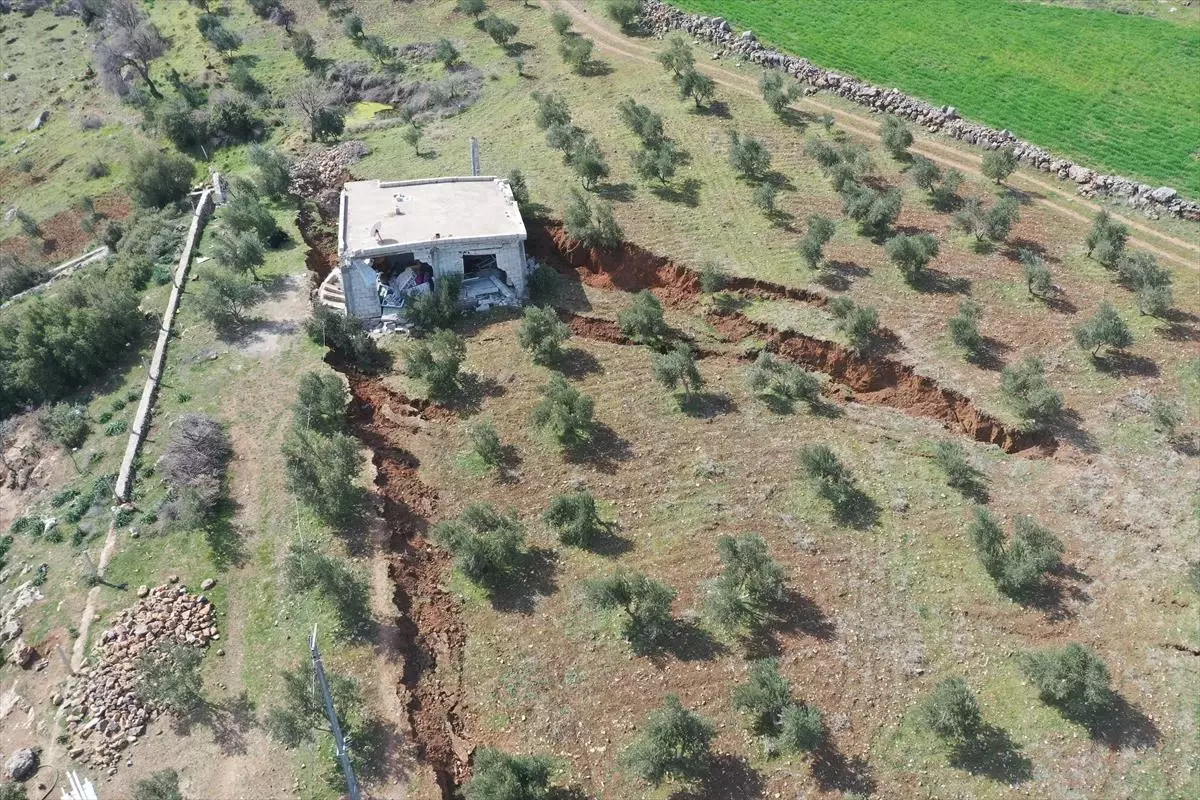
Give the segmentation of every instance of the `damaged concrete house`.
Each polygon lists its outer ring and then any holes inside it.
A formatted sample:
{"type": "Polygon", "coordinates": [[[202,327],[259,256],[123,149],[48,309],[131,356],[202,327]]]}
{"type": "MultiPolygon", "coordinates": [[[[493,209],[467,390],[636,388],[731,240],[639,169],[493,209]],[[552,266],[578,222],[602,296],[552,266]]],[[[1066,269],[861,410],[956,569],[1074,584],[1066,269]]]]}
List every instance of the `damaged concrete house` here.
{"type": "Polygon", "coordinates": [[[322,303],[362,319],[368,326],[380,323],[403,324],[405,309],[418,294],[431,292],[438,281],[452,276],[462,279],[461,301],[464,308],[481,310],[502,305],[519,306],[527,296],[527,276],[534,266],[525,253],[526,230],[508,181],[495,177],[473,176],[401,181],[369,180],[346,182],[340,197],[338,244],[339,264],[322,283],[317,295],[322,303]]]}

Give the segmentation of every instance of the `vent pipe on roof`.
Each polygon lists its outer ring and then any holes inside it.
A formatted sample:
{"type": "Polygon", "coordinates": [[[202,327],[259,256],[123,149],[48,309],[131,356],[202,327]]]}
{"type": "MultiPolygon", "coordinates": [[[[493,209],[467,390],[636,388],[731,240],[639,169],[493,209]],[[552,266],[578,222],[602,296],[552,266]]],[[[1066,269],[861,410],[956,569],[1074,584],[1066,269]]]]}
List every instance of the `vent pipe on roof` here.
{"type": "Polygon", "coordinates": [[[477,138],[472,136],[470,139],[470,149],[472,176],[479,176],[481,172],[479,147],[477,138]]]}

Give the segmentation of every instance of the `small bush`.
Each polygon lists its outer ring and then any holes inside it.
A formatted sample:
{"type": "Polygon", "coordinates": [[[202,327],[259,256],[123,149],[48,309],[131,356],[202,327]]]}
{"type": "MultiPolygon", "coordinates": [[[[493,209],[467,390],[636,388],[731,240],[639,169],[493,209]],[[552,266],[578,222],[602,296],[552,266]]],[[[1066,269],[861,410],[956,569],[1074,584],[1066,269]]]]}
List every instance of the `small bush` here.
{"type": "Polygon", "coordinates": [[[613,250],[620,246],[623,236],[623,232],[615,220],[611,204],[598,202],[593,204],[578,189],[572,189],[570,202],[564,216],[565,224],[569,235],[586,246],[609,250],[613,250]]]}
{"type": "Polygon", "coordinates": [[[179,787],[179,776],[175,769],[167,769],[152,773],[148,778],[139,781],[134,785],[133,800],[184,800],[179,787]]]}
{"type": "Polygon", "coordinates": [[[1178,405],[1162,394],[1156,394],[1152,399],[1149,414],[1156,429],[1166,434],[1169,439],[1173,439],[1178,426],[1182,424],[1184,417],[1183,412],[1178,405]]]}
{"type": "Polygon", "coordinates": [[[641,778],[656,787],[669,777],[685,783],[701,780],[710,773],[712,764],[711,742],[715,735],[715,729],[710,722],[697,714],[684,708],[675,694],[666,696],[663,708],[649,713],[640,735],[621,756],[621,763],[641,778]]]}
{"type": "Polygon", "coordinates": [[[876,310],[872,307],[858,307],[848,298],[840,297],[830,302],[829,309],[836,319],[835,327],[841,333],[846,336],[851,350],[861,356],[866,355],[875,347],[879,340],[878,317],[876,310]]]}
{"type": "Polygon", "coordinates": [[[885,149],[896,159],[901,160],[908,156],[908,149],[914,140],[912,134],[903,120],[895,116],[889,115],[884,117],[880,130],[881,140],[885,149]]]}
{"type": "Polygon", "coordinates": [[[648,290],[643,289],[637,293],[629,307],[619,312],[617,320],[621,333],[637,343],[661,347],[669,335],[670,330],[665,322],[661,302],[648,290]]]}
{"type": "Polygon", "coordinates": [[[982,474],[970,464],[965,448],[959,443],[955,441],[939,441],[933,445],[933,457],[935,465],[945,474],[947,485],[957,489],[971,489],[977,487],[982,480],[982,474]]]}
{"type": "Polygon", "coordinates": [[[1019,252],[1018,256],[1022,269],[1028,292],[1031,297],[1046,298],[1052,290],[1052,283],[1051,274],[1042,257],[1035,252],[1027,248],[1022,248],[1019,252]]]}
{"type": "Polygon", "coordinates": [[[552,375],[543,390],[543,399],[533,410],[531,420],[536,427],[551,434],[562,446],[574,447],[589,441],[592,435],[594,406],[592,399],[581,393],[567,382],[564,377],[557,373],[552,375]]]}
{"type": "Polygon", "coordinates": [[[854,477],[828,446],[821,444],[810,444],[802,447],[799,456],[799,462],[804,475],[820,496],[837,510],[844,509],[853,504],[857,493],[854,477]]]}
{"type": "Polygon", "coordinates": [[[646,653],[660,646],[670,634],[673,624],[670,614],[670,606],[676,595],[675,590],[640,573],[632,573],[619,569],[615,573],[606,577],[585,581],[583,587],[587,602],[594,608],[605,610],[619,609],[625,613],[622,632],[638,654],[646,653]]]}
{"type": "Polygon", "coordinates": [[[1076,343],[1081,349],[1089,351],[1093,358],[1097,357],[1101,348],[1106,346],[1110,348],[1119,350],[1129,346],[1133,341],[1133,337],[1127,326],[1117,313],[1114,307],[1107,301],[1103,301],[1096,315],[1091,319],[1075,327],[1073,332],[1076,343]]]}
{"type": "Polygon", "coordinates": [[[425,382],[429,398],[437,402],[444,402],[452,397],[459,389],[459,371],[465,356],[465,342],[461,337],[449,330],[438,330],[430,336],[411,345],[405,356],[404,372],[409,376],[425,382]]]}
{"type": "Polygon", "coordinates": [[[723,290],[727,282],[727,277],[719,264],[713,261],[706,261],[702,267],[699,274],[699,280],[701,291],[705,294],[713,294],[723,290]]]}
{"type": "Polygon", "coordinates": [[[1115,698],[1110,686],[1110,674],[1104,662],[1091,649],[1073,642],[1062,649],[1051,649],[1024,654],[1019,657],[1019,665],[1025,674],[1038,689],[1041,697],[1045,702],[1055,705],[1072,715],[1086,717],[1101,713],[1112,707],[1115,698]]]}
{"type": "Polygon", "coordinates": [[[432,536],[435,542],[453,554],[456,568],[469,580],[488,589],[496,589],[508,579],[517,568],[525,533],[513,510],[502,513],[489,504],[473,504],[468,506],[458,518],[434,525],[432,536]]]}
{"type": "Polygon", "coordinates": [[[362,321],[353,316],[336,312],[322,305],[316,305],[311,316],[305,323],[305,330],[311,341],[324,346],[328,346],[340,356],[359,368],[369,372],[377,369],[387,362],[387,358],[363,328],[362,321]]]}
{"type": "Polygon", "coordinates": [[[813,751],[819,747],[824,737],[824,726],[822,713],[818,708],[800,703],[792,703],[784,708],[780,715],[778,733],[773,742],[773,748],[787,754],[813,751]]]}
{"type": "Polygon", "coordinates": [[[1062,398],[1060,394],[1051,389],[1045,377],[1043,364],[1039,358],[1029,356],[1017,365],[1007,367],[1002,371],[1001,390],[1010,406],[1023,420],[1038,425],[1043,424],[1061,412],[1062,408],[1062,398]]]}
{"type": "Polygon", "coordinates": [[[771,157],[765,146],[758,140],[751,137],[740,136],[736,131],[731,131],[729,135],[729,162],[735,173],[742,179],[752,183],[758,183],[765,179],[770,169],[771,157]]]}
{"type": "Polygon", "coordinates": [[[1015,522],[1015,534],[1007,544],[1000,524],[986,509],[976,508],[975,519],[967,530],[982,564],[1002,592],[1017,597],[1027,594],[1040,586],[1046,573],[1058,567],[1065,548],[1059,539],[1028,517],[1018,517],[1015,522]]]}
{"type": "Polygon", "coordinates": [[[587,490],[557,495],[543,515],[543,520],[557,535],[560,542],[566,545],[587,548],[606,532],[607,526],[599,517],[594,497],[587,490]]]}
{"type": "Polygon", "coordinates": [[[942,739],[957,743],[963,743],[976,739],[983,727],[983,721],[976,699],[964,680],[956,676],[939,682],[918,709],[919,719],[926,728],[942,739]]]}
{"type": "Polygon", "coordinates": [[[484,747],[475,752],[473,776],[463,789],[466,800],[544,800],[549,797],[548,788],[551,765],[550,759],[538,756],[513,756],[492,748],[484,747]]]}
{"type": "Polygon", "coordinates": [[[704,381],[696,365],[694,355],[689,344],[681,342],[666,353],[651,353],[652,373],[657,381],[672,393],[681,387],[686,398],[703,386],[704,381]]]}
{"type": "Polygon", "coordinates": [[[756,534],[744,534],[738,537],[722,536],[717,539],[717,551],[725,570],[716,582],[709,600],[709,611],[718,626],[731,633],[753,633],[775,618],[775,609],[785,598],[783,571],[771,556],[764,539],[756,534]]]}
{"type": "Polygon", "coordinates": [[[755,735],[766,736],[775,734],[778,730],[780,716],[785,708],[791,704],[790,687],[779,671],[779,662],[774,659],[763,659],[752,663],[747,681],[734,687],[731,696],[734,709],[748,718],[748,727],[755,735]]]}
{"type": "Polygon", "coordinates": [[[161,208],[182,200],[191,187],[195,172],[194,163],[185,156],[173,153],[161,153],[151,148],[135,154],[129,165],[128,188],[133,199],[140,207],[161,208]]]}
{"type": "Polygon", "coordinates": [[[343,380],[339,375],[327,371],[315,372],[304,373],[300,378],[297,390],[297,398],[293,408],[295,424],[325,435],[344,432],[347,420],[346,409],[347,401],[346,390],[343,380]]]}
{"type": "Polygon", "coordinates": [[[460,13],[470,16],[476,19],[482,15],[487,7],[484,0],[459,0],[457,7],[460,13]]]}
{"type": "Polygon", "coordinates": [[[820,267],[822,259],[824,246],[832,237],[836,229],[833,221],[821,215],[813,214],[808,217],[806,235],[799,243],[798,248],[804,261],[809,269],[815,270],[820,267]]]}
{"type": "Polygon", "coordinates": [[[42,429],[54,442],[68,449],[80,447],[85,441],[90,429],[85,406],[65,403],[56,403],[43,410],[39,417],[39,422],[42,429]]]}
{"type": "Polygon", "coordinates": [[[1010,148],[990,151],[984,155],[981,168],[982,173],[997,184],[1001,184],[1017,167],[1018,159],[1014,150],[1010,148]]]}
{"type": "Polygon", "coordinates": [[[145,701],[166,709],[175,716],[183,718],[203,707],[205,703],[200,672],[203,654],[199,648],[182,644],[174,644],[164,647],[143,651],[138,664],[138,682],[137,693],[145,701]]]}
{"type": "Polygon", "coordinates": [[[284,560],[282,572],[287,591],[292,594],[314,591],[331,603],[338,618],[342,634],[351,637],[362,636],[370,632],[370,591],[367,582],[350,570],[342,559],[327,553],[313,540],[293,543],[284,560]]]}
{"type": "Polygon", "coordinates": [[[799,94],[799,88],[794,82],[786,81],[782,73],[772,69],[768,69],[760,76],[759,87],[764,101],[775,114],[782,115],[789,105],[799,94]]]}
{"type": "Polygon", "coordinates": [[[481,20],[481,28],[497,45],[506,46],[517,34],[520,28],[516,25],[493,14],[481,20]]]}
{"type": "Polygon", "coordinates": [[[413,299],[405,310],[405,316],[416,336],[425,336],[439,329],[451,328],[461,315],[461,279],[455,276],[447,276],[436,281],[432,292],[420,295],[413,299]]]}
{"type": "Polygon", "coordinates": [[[469,427],[467,432],[472,451],[488,468],[497,469],[504,461],[504,450],[498,432],[492,422],[484,420],[469,427]]]}
{"type": "Polygon", "coordinates": [[[820,382],[815,376],[790,363],[779,360],[765,350],[760,352],[747,377],[747,383],[752,392],[760,396],[766,396],[769,402],[771,396],[785,402],[802,401],[811,404],[819,403],[820,391],[820,382]]]}
{"type": "Polygon", "coordinates": [[[265,197],[280,198],[288,194],[290,182],[291,159],[283,153],[274,149],[253,144],[248,155],[250,163],[259,170],[255,180],[256,189],[265,197]]]}
{"type": "Polygon", "coordinates": [[[983,309],[979,302],[967,299],[960,302],[956,315],[948,319],[948,328],[951,340],[955,345],[964,351],[968,359],[978,359],[985,352],[985,341],[979,330],[979,322],[982,317],[983,309]]]}

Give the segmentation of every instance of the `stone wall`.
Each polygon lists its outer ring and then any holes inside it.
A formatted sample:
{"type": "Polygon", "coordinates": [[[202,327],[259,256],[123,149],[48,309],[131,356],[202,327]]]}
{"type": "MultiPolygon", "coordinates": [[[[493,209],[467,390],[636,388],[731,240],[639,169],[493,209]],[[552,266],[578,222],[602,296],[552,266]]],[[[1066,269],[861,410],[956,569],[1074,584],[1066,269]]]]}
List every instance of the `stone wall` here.
{"type": "Polygon", "coordinates": [[[1023,164],[1077,185],[1077,192],[1086,197],[1104,196],[1123,202],[1153,218],[1164,214],[1200,222],[1200,203],[1184,199],[1171,187],[1155,187],[1117,176],[1105,175],[1057,156],[1042,148],[1018,138],[1006,130],[999,131],[961,118],[953,106],[936,106],[893,89],[886,89],[816,66],[807,60],[764,47],[749,30],[738,33],[722,18],[690,15],[658,0],[644,0],[642,20],[647,27],[660,34],[679,29],[716,46],[719,56],[741,57],[752,63],[785,71],[807,86],[805,92],[827,91],[876,111],[894,114],[917,123],[927,129],[987,149],[1012,148],[1023,164]]]}

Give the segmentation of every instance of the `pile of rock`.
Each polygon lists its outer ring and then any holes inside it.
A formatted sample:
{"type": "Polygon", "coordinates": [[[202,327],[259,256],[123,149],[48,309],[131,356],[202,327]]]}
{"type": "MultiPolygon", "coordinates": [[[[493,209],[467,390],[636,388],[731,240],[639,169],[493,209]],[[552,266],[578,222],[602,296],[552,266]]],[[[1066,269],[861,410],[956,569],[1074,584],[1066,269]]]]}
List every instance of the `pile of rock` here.
{"type": "Polygon", "coordinates": [[[202,594],[193,595],[181,586],[167,584],[147,590],[143,598],[119,615],[112,626],[102,632],[97,650],[100,663],[84,668],[70,680],[62,701],[70,740],[69,756],[76,761],[96,767],[108,767],[113,775],[122,752],[145,735],[148,724],[158,718],[163,710],[147,704],[137,695],[139,656],[150,649],[175,644],[203,647],[219,638],[213,604],[202,594]]]}
{"type": "Polygon", "coordinates": [[[719,47],[717,56],[736,56],[762,66],[780,69],[810,87],[810,92],[825,90],[877,111],[904,117],[935,132],[990,150],[1012,148],[1021,161],[1031,167],[1077,184],[1077,193],[1088,197],[1103,196],[1124,200],[1130,207],[1142,210],[1149,216],[1165,214],[1200,222],[1200,203],[1184,199],[1171,187],[1155,187],[1117,176],[1104,175],[1054,155],[1045,149],[1020,139],[1007,130],[997,130],[962,119],[953,106],[936,106],[893,89],[885,89],[817,66],[805,59],[792,56],[764,47],[749,30],[737,34],[724,18],[690,15],[658,0],[644,0],[642,19],[645,25],[660,34],[673,30],[681,30],[719,47]]]}
{"type": "Polygon", "coordinates": [[[363,141],[349,140],[327,148],[314,148],[293,164],[291,172],[291,191],[299,196],[319,199],[320,193],[332,190],[340,191],[342,184],[347,178],[350,166],[356,163],[369,153],[369,149],[363,141]]]}

